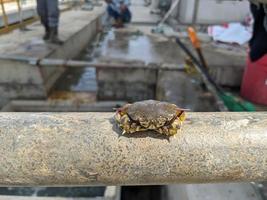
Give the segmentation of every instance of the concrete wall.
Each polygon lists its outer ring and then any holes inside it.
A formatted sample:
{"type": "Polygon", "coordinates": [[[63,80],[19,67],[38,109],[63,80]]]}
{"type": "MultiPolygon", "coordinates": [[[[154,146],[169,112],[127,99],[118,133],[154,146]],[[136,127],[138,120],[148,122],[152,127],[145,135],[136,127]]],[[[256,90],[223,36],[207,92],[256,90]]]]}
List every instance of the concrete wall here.
{"type": "MultiPolygon", "coordinates": [[[[243,21],[246,16],[250,13],[249,6],[249,1],[245,1],[231,0],[233,1],[225,0],[216,1],[214,0],[199,0],[199,5],[196,9],[196,13],[197,13],[195,21],[198,24],[219,24],[229,22],[239,22],[243,21]]],[[[186,24],[190,24],[194,23],[194,7],[196,0],[180,0],[180,3],[178,7],[174,16],[176,15],[179,22],[186,24]]]]}
{"type": "Polygon", "coordinates": [[[98,100],[119,100],[130,101],[130,102],[143,100],[150,99],[155,99],[155,95],[157,78],[157,70],[141,69],[98,69],[97,72],[98,94],[98,100]]]}
{"type": "Polygon", "coordinates": [[[177,105],[182,108],[186,108],[192,111],[205,111],[205,112],[218,110],[215,100],[212,95],[203,89],[201,85],[201,80],[197,77],[192,76],[187,74],[183,72],[171,71],[163,71],[161,70],[158,75],[157,86],[157,90],[156,99],[164,101],[171,102],[177,105]]]}
{"type": "Polygon", "coordinates": [[[98,92],[98,100],[120,100],[132,102],[150,99],[154,99],[171,102],[176,104],[183,108],[188,108],[193,111],[214,111],[218,110],[215,100],[212,95],[203,89],[201,85],[198,77],[192,77],[184,72],[160,70],[126,69],[121,70],[115,69],[105,69],[101,70],[97,70],[97,79],[99,91],[98,92]]]}
{"type": "Polygon", "coordinates": [[[243,74],[246,64],[246,53],[244,48],[240,53],[240,49],[234,50],[236,49],[229,49],[217,47],[214,45],[203,45],[203,53],[207,61],[207,63],[209,67],[210,72],[213,78],[217,83],[217,84],[230,87],[240,87],[242,80],[243,74]]]}
{"type": "Polygon", "coordinates": [[[36,98],[44,98],[46,94],[46,90],[43,86],[43,78],[40,72],[40,68],[38,67],[32,66],[26,63],[24,63],[13,61],[1,61],[1,67],[0,80],[1,80],[0,84],[0,88],[1,98],[29,98],[31,97],[36,98]]]}

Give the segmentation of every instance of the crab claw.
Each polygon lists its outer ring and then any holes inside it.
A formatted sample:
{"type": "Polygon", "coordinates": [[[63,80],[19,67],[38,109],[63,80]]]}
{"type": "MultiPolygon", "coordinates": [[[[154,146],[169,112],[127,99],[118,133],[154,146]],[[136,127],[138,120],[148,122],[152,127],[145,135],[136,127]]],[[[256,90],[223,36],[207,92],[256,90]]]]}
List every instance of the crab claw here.
{"type": "Polygon", "coordinates": [[[185,121],[186,117],[185,114],[185,110],[183,110],[177,109],[177,117],[180,121],[181,122],[185,121]]]}
{"type": "Polygon", "coordinates": [[[120,122],[121,118],[120,112],[119,114],[117,111],[114,117],[117,122],[120,122]]]}

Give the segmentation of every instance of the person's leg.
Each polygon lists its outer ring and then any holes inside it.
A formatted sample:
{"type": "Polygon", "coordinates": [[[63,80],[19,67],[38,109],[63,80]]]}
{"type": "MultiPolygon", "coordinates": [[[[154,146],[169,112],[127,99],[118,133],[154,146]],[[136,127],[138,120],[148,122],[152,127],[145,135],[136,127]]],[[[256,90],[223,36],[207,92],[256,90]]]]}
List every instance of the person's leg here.
{"type": "Polygon", "coordinates": [[[127,8],[122,14],[122,20],[124,23],[128,23],[131,22],[132,15],[129,9],[127,8]]]}
{"type": "Polygon", "coordinates": [[[108,5],[107,9],[108,15],[114,19],[115,20],[115,24],[112,25],[117,28],[123,27],[122,18],[121,14],[117,11],[110,5],[108,5]]]}
{"type": "Polygon", "coordinates": [[[107,9],[108,15],[116,20],[120,17],[120,14],[114,9],[113,9],[111,5],[108,5],[107,9]]]}
{"type": "Polygon", "coordinates": [[[63,43],[60,39],[59,41],[58,35],[59,17],[60,14],[58,6],[58,0],[47,0],[48,18],[48,24],[50,31],[50,39],[49,37],[50,42],[58,44],[62,44],[63,43]]]}
{"type": "Polygon", "coordinates": [[[49,27],[58,27],[59,21],[59,15],[58,0],[45,0],[47,1],[48,13],[48,17],[49,27]]]}
{"type": "Polygon", "coordinates": [[[249,43],[250,49],[250,57],[252,62],[256,61],[266,54],[267,54],[267,43],[262,41],[266,41],[267,36],[267,32],[264,26],[265,13],[262,6],[257,6],[253,4],[251,4],[251,11],[253,15],[254,21],[253,31],[253,35],[249,43]]]}
{"type": "Polygon", "coordinates": [[[45,30],[45,34],[43,38],[44,40],[48,40],[49,38],[49,31],[48,18],[47,1],[48,0],[37,0],[37,12],[40,18],[41,24],[44,26],[45,30]]]}

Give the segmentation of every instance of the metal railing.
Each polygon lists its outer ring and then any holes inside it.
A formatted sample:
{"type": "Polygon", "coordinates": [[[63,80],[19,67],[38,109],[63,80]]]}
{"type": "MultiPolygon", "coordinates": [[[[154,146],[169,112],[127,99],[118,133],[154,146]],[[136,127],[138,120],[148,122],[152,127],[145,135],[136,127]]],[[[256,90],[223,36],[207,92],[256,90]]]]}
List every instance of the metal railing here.
{"type": "Polygon", "coordinates": [[[7,28],[9,26],[8,21],[8,19],[5,7],[4,3],[6,3],[2,0],[0,0],[1,5],[1,9],[4,23],[5,28],[7,28]]]}
{"type": "Polygon", "coordinates": [[[130,185],[163,184],[184,183],[198,183],[248,181],[267,181],[267,113],[219,113],[187,113],[187,119],[181,130],[175,137],[169,138],[162,137],[153,132],[145,132],[122,136],[120,131],[113,119],[114,113],[0,113],[0,185],[4,186],[17,185],[22,186],[51,185],[130,185]]]}
{"type": "Polygon", "coordinates": [[[36,14],[31,17],[27,19],[25,19],[23,15],[24,9],[31,9],[35,10],[36,4],[37,3],[33,0],[0,0],[1,8],[0,12],[0,16],[3,22],[2,27],[0,27],[0,33],[6,33],[17,28],[23,28],[26,24],[36,20],[36,14]]]}
{"type": "MultiPolygon", "coordinates": [[[[37,20],[38,19],[36,11],[35,12],[36,6],[36,0],[0,0],[0,7],[1,5],[0,12],[0,22],[2,18],[2,24],[0,23],[0,34],[9,32],[17,28],[24,28],[25,26],[26,25],[31,23],[37,20]],[[33,15],[30,17],[24,18],[24,13],[29,9],[35,11],[33,15]],[[10,14],[11,15],[17,14],[17,16],[18,20],[11,20],[10,14]]],[[[66,4],[70,7],[72,6],[73,2],[83,2],[83,0],[59,0],[60,4],[66,4]]],[[[62,11],[68,10],[69,9],[63,8],[62,11]]]]}

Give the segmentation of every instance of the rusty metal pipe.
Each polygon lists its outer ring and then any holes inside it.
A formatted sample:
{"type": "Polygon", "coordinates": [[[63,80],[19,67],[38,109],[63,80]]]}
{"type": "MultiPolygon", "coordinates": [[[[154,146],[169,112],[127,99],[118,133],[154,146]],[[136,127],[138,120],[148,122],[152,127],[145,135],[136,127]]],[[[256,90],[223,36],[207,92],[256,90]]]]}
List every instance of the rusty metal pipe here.
{"type": "Polygon", "coordinates": [[[121,132],[114,123],[112,119],[114,113],[64,113],[60,114],[52,113],[0,113],[0,186],[25,186],[86,185],[118,185],[149,184],[198,183],[244,181],[262,181],[267,180],[267,113],[188,113],[188,118],[182,129],[175,138],[166,139],[149,132],[125,136],[121,136],[121,132]]]}

